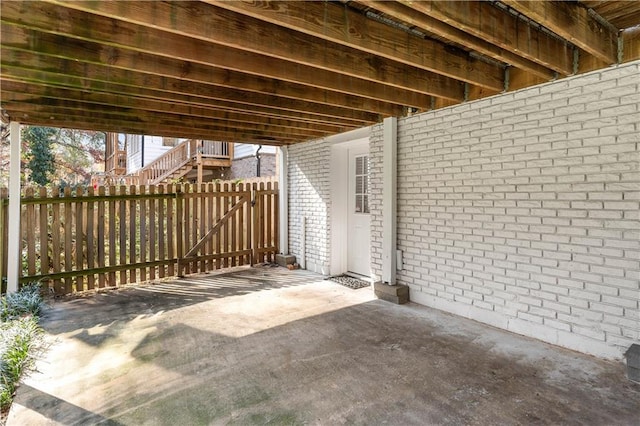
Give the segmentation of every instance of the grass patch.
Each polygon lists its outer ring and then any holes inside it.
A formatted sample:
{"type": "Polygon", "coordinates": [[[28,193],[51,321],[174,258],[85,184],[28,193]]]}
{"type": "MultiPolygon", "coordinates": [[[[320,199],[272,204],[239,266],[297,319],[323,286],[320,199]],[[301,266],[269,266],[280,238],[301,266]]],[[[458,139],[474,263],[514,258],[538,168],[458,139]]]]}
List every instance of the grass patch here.
{"type": "Polygon", "coordinates": [[[42,331],[38,324],[38,317],[42,310],[44,305],[40,292],[40,285],[32,284],[23,287],[20,291],[9,295],[0,299],[0,424],[4,423],[15,392],[16,387],[21,377],[34,362],[34,354],[42,341],[41,337],[42,331]]]}

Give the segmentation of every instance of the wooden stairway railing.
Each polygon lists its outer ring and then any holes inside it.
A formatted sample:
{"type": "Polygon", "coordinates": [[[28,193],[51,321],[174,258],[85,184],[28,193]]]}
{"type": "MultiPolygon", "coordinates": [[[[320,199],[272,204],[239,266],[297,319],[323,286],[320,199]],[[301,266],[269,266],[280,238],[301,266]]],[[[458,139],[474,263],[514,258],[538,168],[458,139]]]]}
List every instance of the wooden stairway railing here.
{"type": "Polygon", "coordinates": [[[188,140],[181,143],[147,165],[139,171],[140,185],[151,185],[159,183],[170,177],[176,172],[188,164],[191,159],[191,141],[188,140]]]}
{"type": "Polygon", "coordinates": [[[214,158],[231,160],[233,153],[233,144],[225,142],[189,139],[184,141],[144,167],[138,173],[140,185],[151,185],[158,184],[170,179],[177,179],[187,174],[196,164],[200,160],[204,158],[214,158]]]}

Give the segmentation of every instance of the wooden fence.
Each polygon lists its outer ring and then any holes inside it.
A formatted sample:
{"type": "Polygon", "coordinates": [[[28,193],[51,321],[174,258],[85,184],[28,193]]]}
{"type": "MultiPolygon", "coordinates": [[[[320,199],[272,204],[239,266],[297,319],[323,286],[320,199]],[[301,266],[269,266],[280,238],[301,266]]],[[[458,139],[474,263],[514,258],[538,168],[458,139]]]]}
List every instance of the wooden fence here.
{"type": "MultiPolygon", "coordinates": [[[[69,188],[26,188],[21,201],[21,283],[37,281],[47,282],[57,295],[123,285],[249,264],[273,261],[278,251],[278,182],[262,182],[236,183],[229,182],[194,185],[118,186],[80,188],[74,191],[69,188]]],[[[5,283],[7,263],[7,194],[4,188],[0,193],[0,275],[5,283]]]]}

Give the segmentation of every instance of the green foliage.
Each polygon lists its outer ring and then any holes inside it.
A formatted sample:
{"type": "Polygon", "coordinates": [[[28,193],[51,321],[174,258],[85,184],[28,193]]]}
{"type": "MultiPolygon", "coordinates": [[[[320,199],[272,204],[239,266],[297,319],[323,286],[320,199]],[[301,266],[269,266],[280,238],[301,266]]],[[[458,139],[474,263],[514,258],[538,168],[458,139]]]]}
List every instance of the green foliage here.
{"type": "Polygon", "coordinates": [[[105,136],[103,132],[87,131],[71,129],[59,129],[59,131],[54,148],[55,160],[57,167],[54,182],[61,186],[87,186],[90,184],[94,166],[99,165],[104,163],[105,146],[105,136]]]}
{"type": "Polygon", "coordinates": [[[47,127],[28,126],[24,128],[22,137],[28,143],[29,149],[27,156],[27,167],[30,171],[29,180],[35,184],[44,186],[50,183],[50,179],[55,170],[54,161],[54,156],[52,150],[53,139],[56,133],[55,129],[47,127]]]}
{"type": "Polygon", "coordinates": [[[32,283],[22,287],[20,291],[8,295],[0,300],[0,320],[3,322],[29,315],[38,316],[42,310],[43,306],[43,300],[40,291],[41,287],[39,283],[32,283]]]}
{"type": "Polygon", "coordinates": [[[11,403],[16,386],[21,376],[27,368],[29,368],[33,361],[33,352],[36,346],[40,343],[41,330],[35,317],[26,317],[7,322],[0,322],[0,410],[7,411],[11,403]]]}
{"type": "Polygon", "coordinates": [[[16,386],[21,377],[34,361],[34,353],[41,344],[42,331],[38,324],[38,315],[42,310],[43,302],[40,292],[40,286],[37,282],[23,287],[19,292],[3,297],[0,301],[0,348],[0,412],[3,414],[7,412],[12,401],[16,386]]]}
{"type": "MultiPolygon", "coordinates": [[[[102,132],[31,126],[26,126],[22,128],[23,150],[23,176],[24,182],[44,186],[50,184],[61,186],[86,186],[90,184],[92,175],[100,170],[100,165],[104,164],[105,144],[105,134],[102,132]]],[[[0,142],[0,148],[4,148],[6,144],[0,142]]],[[[4,180],[4,176],[0,174],[0,183],[4,180]]]]}

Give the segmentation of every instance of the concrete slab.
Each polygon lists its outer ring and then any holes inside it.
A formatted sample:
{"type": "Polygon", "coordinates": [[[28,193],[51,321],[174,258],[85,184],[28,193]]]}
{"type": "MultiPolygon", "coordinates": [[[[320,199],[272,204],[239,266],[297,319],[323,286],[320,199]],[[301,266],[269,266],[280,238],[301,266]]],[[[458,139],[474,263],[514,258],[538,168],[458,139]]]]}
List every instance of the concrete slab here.
{"type": "Polygon", "coordinates": [[[352,290],[305,271],[276,268],[243,268],[231,273],[213,274],[55,302],[43,320],[50,346],[34,373],[20,386],[7,425],[90,425],[319,424],[617,424],[637,424],[640,411],[640,385],[627,380],[623,363],[604,361],[552,346],[414,304],[398,305],[375,299],[371,288],[352,290]]]}

